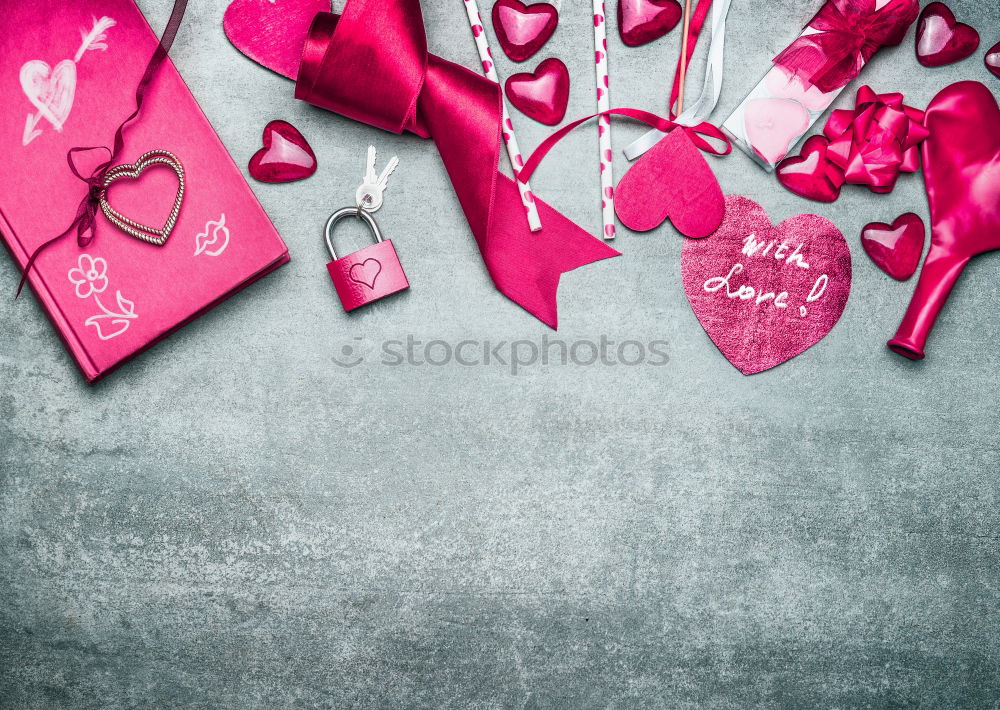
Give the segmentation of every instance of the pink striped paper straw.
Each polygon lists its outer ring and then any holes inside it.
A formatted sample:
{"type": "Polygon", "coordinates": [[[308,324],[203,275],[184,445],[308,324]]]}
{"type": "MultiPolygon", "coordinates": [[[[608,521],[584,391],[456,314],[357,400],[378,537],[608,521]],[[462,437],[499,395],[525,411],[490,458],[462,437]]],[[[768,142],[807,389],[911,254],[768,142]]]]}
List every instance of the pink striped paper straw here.
{"type": "MultiPolygon", "coordinates": [[[[538,212],[530,186],[527,182],[522,182],[518,177],[524,161],[514,134],[512,122],[508,111],[506,99],[502,97],[503,138],[521,198],[524,205],[530,230],[534,232],[542,229],[538,212]]],[[[476,0],[464,0],[465,7],[470,25],[480,57],[484,76],[496,83],[500,83],[495,67],[476,0]]]]}
{"type": "MultiPolygon", "coordinates": [[[[612,240],[615,236],[615,224],[611,132],[609,116],[605,115],[598,118],[599,144],[599,157],[601,184],[601,195],[603,234],[604,240],[612,240]]],[[[598,112],[604,112],[610,109],[608,60],[607,49],[605,4],[603,0],[593,0],[597,108],[598,112]]]]}

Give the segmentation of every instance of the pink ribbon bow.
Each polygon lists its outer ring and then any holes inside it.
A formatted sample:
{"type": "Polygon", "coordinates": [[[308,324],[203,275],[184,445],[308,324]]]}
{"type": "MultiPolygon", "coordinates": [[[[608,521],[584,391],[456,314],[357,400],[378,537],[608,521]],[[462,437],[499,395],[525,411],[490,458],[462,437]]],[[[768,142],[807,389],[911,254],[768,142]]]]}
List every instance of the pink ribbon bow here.
{"type": "Polygon", "coordinates": [[[295,95],[307,102],[397,134],[408,131],[434,140],[493,281],[501,292],[554,329],[557,325],[556,293],[561,273],[619,254],[536,197],[544,230],[530,232],[515,182],[498,171],[502,117],[501,90],[498,84],[461,66],[428,53],[419,0],[348,0],[341,16],[319,12],[310,28],[299,67],[295,95]]]}
{"type": "Polygon", "coordinates": [[[801,36],[773,59],[774,63],[801,77],[825,93],[845,86],[859,74],[863,66],[882,47],[900,44],[919,11],[919,0],[891,0],[881,8],[876,9],[876,0],[828,0],[807,26],[818,31],[801,36]]]}
{"type": "Polygon", "coordinates": [[[876,94],[869,86],[862,86],[858,91],[855,110],[834,110],[824,128],[824,134],[830,142],[827,148],[827,158],[844,172],[844,183],[868,185],[872,192],[881,193],[891,192],[900,172],[916,172],[919,168],[919,153],[917,147],[929,134],[923,124],[924,112],[903,104],[903,96],[899,93],[876,94]]]}

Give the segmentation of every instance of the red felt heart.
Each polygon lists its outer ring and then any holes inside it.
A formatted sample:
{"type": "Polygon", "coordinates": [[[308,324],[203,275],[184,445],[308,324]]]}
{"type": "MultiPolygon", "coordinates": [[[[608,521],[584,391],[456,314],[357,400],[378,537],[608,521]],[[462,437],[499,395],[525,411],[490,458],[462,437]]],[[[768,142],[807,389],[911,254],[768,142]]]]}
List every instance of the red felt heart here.
{"type": "Polygon", "coordinates": [[[815,215],[796,215],[773,227],[765,210],[752,200],[739,196],[726,197],[725,220],[709,240],[685,240],[682,250],[681,271],[684,290],[698,320],[724,356],[744,374],[755,374],[776,366],[805,351],[829,333],[844,311],[850,290],[852,274],[850,251],[842,234],[832,222],[815,215]]]}
{"type": "Polygon", "coordinates": [[[780,183],[790,191],[803,197],[820,202],[832,202],[837,199],[844,181],[844,172],[827,158],[828,139],[822,135],[815,135],[806,140],[799,156],[785,159],[776,167],[776,175],[780,183]]]}
{"type": "Polygon", "coordinates": [[[304,44],[310,26],[317,12],[330,12],[330,0],[296,0],[292,3],[285,0],[233,0],[224,12],[223,29],[230,42],[242,53],[262,65],[290,79],[296,78],[304,44]]]}
{"type": "Polygon", "coordinates": [[[918,61],[924,66],[935,67],[946,65],[968,57],[977,49],[979,42],[979,33],[970,26],[956,21],[952,12],[943,2],[933,2],[926,6],[920,15],[917,29],[915,50],[918,61]]]}
{"type": "Polygon", "coordinates": [[[891,226],[883,223],[873,222],[863,228],[861,234],[861,243],[866,253],[879,268],[894,279],[904,281],[910,278],[916,271],[923,249],[925,234],[924,224],[919,216],[913,213],[905,213],[894,220],[891,226]]]}
{"type": "Polygon", "coordinates": [[[996,77],[1000,78],[1000,42],[999,42],[988,50],[984,58],[984,62],[988,70],[996,77]]]}
{"type": "Polygon", "coordinates": [[[522,62],[534,55],[548,40],[556,29],[558,22],[558,12],[554,6],[545,2],[526,5],[518,0],[497,0],[492,9],[492,19],[496,35],[501,47],[510,59],[516,62],[522,62]]]}
{"type": "Polygon", "coordinates": [[[540,63],[534,73],[520,73],[510,76],[505,83],[506,94],[511,103],[526,115],[546,125],[556,125],[562,121],[566,111],[569,95],[569,75],[567,67],[560,59],[548,58],[540,63]]]}
{"type": "Polygon", "coordinates": [[[682,10],[678,0],[619,0],[617,14],[619,33],[624,44],[632,47],[644,45],[665,35],[676,26],[682,15],[682,10]]]}
{"type": "Polygon", "coordinates": [[[669,217],[677,230],[686,237],[699,238],[708,236],[720,225],[724,215],[724,199],[718,181],[703,156],[683,129],[674,129],[633,164],[620,181],[615,191],[615,212],[624,225],[635,231],[653,230],[669,217]]]}
{"type": "Polygon", "coordinates": [[[294,126],[282,120],[273,120],[267,124],[262,134],[263,148],[257,151],[249,161],[248,169],[251,176],[257,180],[269,183],[282,183],[303,179],[316,173],[317,165],[315,154],[306,140],[294,126]]]}

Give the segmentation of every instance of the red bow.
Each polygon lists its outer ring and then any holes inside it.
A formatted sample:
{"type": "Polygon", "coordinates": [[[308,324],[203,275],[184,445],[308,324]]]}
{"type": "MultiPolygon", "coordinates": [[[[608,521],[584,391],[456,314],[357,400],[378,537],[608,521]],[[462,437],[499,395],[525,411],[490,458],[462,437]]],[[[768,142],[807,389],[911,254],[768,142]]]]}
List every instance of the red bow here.
{"type": "Polygon", "coordinates": [[[844,182],[869,186],[872,192],[881,193],[891,192],[900,172],[916,172],[919,168],[919,153],[917,147],[928,135],[928,130],[922,125],[924,112],[903,104],[903,95],[898,93],[877,94],[867,86],[862,86],[858,91],[855,110],[834,110],[824,128],[824,134],[830,141],[827,151],[828,158],[844,172],[844,182]]]}
{"type": "Polygon", "coordinates": [[[535,197],[544,227],[540,232],[529,232],[516,183],[498,171],[502,115],[500,86],[486,78],[427,52],[419,0],[348,0],[341,16],[321,12],[314,20],[304,47],[296,85],[296,98],[394,133],[411,132],[434,140],[495,285],[504,294],[554,329],[557,324],[556,292],[561,273],[619,253],[535,197]]]}
{"type": "Polygon", "coordinates": [[[918,15],[919,5],[918,0],[891,0],[883,7],[876,9],[876,0],[828,0],[807,26],[818,32],[802,35],[773,59],[774,63],[801,77],[822,91],[829,92],[845,86],[859,74],[862,68],[881,47],[899,44],[918,15]]]}

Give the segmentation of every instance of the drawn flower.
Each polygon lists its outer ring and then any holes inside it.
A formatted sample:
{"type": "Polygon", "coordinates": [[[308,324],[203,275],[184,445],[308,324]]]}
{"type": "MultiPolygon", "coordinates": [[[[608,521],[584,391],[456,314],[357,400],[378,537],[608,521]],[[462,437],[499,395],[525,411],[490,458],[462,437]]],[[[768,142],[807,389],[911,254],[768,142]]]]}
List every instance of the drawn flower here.
{"type": "Polygon", "coordinates": [[[89,298],[91,294],[104,292],[108,285],[108,279],[106,275],[107,265],[103,258],[93,258],[87,254],[80,254],[77,267],[71,268],[68,273],[68,280],[75,285],[77,298],[89,298]]]}

